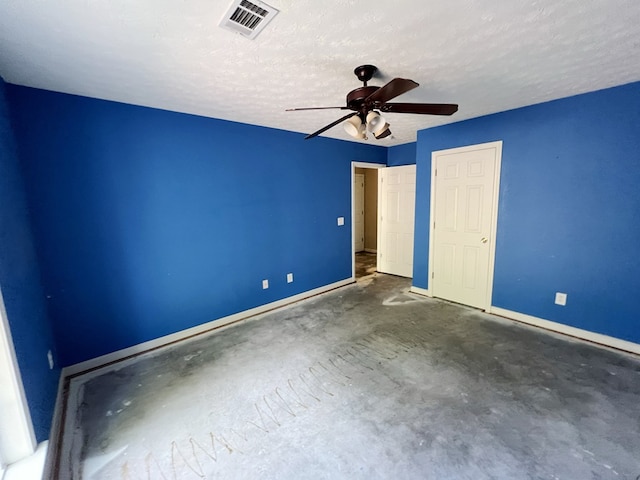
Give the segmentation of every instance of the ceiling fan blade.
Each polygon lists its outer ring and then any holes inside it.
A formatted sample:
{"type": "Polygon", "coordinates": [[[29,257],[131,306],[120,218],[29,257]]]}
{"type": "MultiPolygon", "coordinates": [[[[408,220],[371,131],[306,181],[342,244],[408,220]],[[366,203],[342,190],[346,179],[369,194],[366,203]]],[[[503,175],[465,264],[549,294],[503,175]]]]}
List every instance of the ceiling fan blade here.
{"type": "Polygon", "coordinates": [[[351,112],[343,117],[329,124],[317,131],[311,134],[307,135],[304,139],[309,139],[319,135],[329,129],[350,118],[356,115],[360,112],[351,112]]]}
{"type": "Polygon", "coordinates": [[[298,111],[313,110],[334,109],[340,109],[344,110],[349,108],[344,106],[343,106],[341,107],[314,107],[296,108],[292,108],[284,110],[286,111],[298,111]]]}
{"type": "Polygon", "coordinates": [[[395,78],[374,92],[365,99],[365,103],[372,103],[376,102],[383,103],[411,90],[419,86],[419,84],[409,79],[395,78]]]}
{"type": "Polygon", "coordinates": [[[458,104],[435,104],[413,103],[385,103],[375,107],[376,108],[383,112],[398,113],[426,114],[433,115],[451,115],[458,110],[458,104]]]}

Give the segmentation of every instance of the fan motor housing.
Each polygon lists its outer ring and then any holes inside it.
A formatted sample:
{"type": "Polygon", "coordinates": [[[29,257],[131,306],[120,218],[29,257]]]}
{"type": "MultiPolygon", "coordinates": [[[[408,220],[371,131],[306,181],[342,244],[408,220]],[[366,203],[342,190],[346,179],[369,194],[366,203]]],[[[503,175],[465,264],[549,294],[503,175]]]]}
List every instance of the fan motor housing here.
{"type": "Polygon", "coordinates": [[[364,100],[380,88],[381,87],[375,86],[366,86],[355,89],[348,93],[346,98],[347,102],[347,107],[352,110],[359,111],[363,105],[364,100]]]}

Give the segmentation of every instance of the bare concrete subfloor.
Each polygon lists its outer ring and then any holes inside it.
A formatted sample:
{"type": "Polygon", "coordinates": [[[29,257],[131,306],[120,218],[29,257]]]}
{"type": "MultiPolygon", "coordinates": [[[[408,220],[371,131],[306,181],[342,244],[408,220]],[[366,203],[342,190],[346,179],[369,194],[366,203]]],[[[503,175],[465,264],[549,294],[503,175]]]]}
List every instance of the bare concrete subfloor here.
{"type": "Polygon", "coordinates": [[[634,479],[640,474],[640,359],[579,343],[452,304],[408,294],[409,280],[380,275],[226,330],[123,363],[115,370],[73,380],[58,478],[111,479],[634,479]]]}

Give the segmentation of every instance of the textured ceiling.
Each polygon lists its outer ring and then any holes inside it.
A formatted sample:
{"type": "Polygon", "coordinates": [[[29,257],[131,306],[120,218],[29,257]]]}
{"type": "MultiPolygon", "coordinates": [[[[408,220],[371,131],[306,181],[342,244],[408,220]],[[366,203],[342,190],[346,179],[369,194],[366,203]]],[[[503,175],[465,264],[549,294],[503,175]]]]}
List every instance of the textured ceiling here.
{"type": "MultiPolygon", "coordinates": [[[[636,0],[367,0],[271,0],[267,2],[281,11],[254,41],[217,27],[232,1],[210,0],[62,0],[1,0],[0,5],[0,75],[10,83],[308,133],[344,115],[344,111],[284,112],[291,107],[344,105],[346,93],[360,85],[352,69],[367,62],[381,69],[370,85],[381,85],[394,77],[410,78],[421,84],[418,88],[400,97],[396,101],[459,103],[460,109],[451,118],[403,114],[386,114],[394,136],[383,140],[371,139],[367,142],[388,146],[414,141],[420,129],[640,80],[640,2],[636,0]]],[[[339,125],[323,135],[352,141],[339,125]]]]}

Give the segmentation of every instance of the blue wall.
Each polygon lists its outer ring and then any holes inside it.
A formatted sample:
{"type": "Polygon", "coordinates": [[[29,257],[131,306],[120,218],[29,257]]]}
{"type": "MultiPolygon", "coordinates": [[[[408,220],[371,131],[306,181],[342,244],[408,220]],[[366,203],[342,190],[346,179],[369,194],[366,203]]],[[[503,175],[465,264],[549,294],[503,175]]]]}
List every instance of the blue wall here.
{"type": "Polygon", "coordinates": [[[416,142],[394,146],[387,148],[387,166],[399,166],[416,164],[416,142]]]}
{"type": "Polygon", "coordinates": [[[427,288],[431,151],[499,140],[503,140],[503,148],[493,301],[492,305],[592,331],[640,343],[639,293],[640,289],[640,82],[422,131],[418,133],[417,162],[418,185],[417,190],[414,286],[427,288]],[[554,305],[555,291],[568,293],[567,307],[554,305]]]}
{"type": "Polygon", "coordinates": [[[636,296],[640,286],[640,83],[624,86],[422,131],[417,143],[385,148],[320,138],[304,142],[300,134],[2,84],[9,100],[13,133],[3,96],[0,100],[0,165],[2,169],[0,280],[29,403],[39,441],[47,437],[59,371],[49,371],[45,352],[54,346],[46,308],[52,321],[61,364],[68,365],[343,279],[351,276],[350,161],[369,161],[393,166],[418,163],[414,285],[427,289],[431,151],[497,140],[504,140],[493,305],[640,343],[636,296]],[[30,230],[32,227],[48,305],[44,303],[30,230]],[[569,293],[567,307],[552,304],[556,290],[569,293]],[[21,173],[24,178],[31,219],[25,204],[21,173]],[[272,288],[262,291],[261,279],[268,278],[272,288]],[[336,226],[338,215],[346,217],[346,227],[336,226]],[[284,282],[288,271],[295,274],[294,284],[284,282]]]}
{"type": "Polygon", "coordinates": [[[5,94],[6,85],[0,77],[0,283],[16,355],[37,440],[42,441],[48,438],[60,371],[56,368],[49,370],[47,355],[49,348],[55,353],[52,330],[47,316],[39,269],[37,263],[23,186],[5,94]]]}
{"type": "Polygon", "coordinates": [[[9,94],[19,152],[24,171],[44,283],[62,364],[69,365],[351,277],[350,181],[351,161],[386,162],[386,148],[322,138],[304,141],[301,134],[44,91],[10,85],[9,94]],[[293,272],[295,283],[286,284],[286,273],[293,272]],[[338,228],[336,218],[344,215],[346,225],[338,228]],[[269,278],[270,288],[263,291],[261,281],[269,278]]]}

